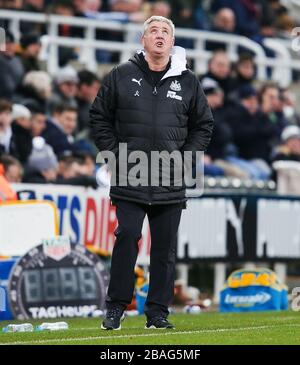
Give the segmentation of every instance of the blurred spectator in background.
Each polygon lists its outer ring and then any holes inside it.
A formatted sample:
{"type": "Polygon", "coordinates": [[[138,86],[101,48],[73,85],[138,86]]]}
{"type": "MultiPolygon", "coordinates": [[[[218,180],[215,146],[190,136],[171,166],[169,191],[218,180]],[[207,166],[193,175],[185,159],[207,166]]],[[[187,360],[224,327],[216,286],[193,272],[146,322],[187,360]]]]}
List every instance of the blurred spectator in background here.
{"type": "Polygon", "coordinates": [[[167,18],[170,18],[171,12],[171,7],[169,2],[165,1],[156,1],[150,4],[150,12],[149,17],[154,16],[163,16],[167,18]]]}
{"type": "Polygon", "coordinates": [[[17,93],[13,99],[15,103],[19,103],[26,106],[36,104],[41,108],[45,114],[47,110],[48,101],[51,95],[52,90],[51,79],[48,73],[44,71],[31,71],[25,75],[22,85],[17,93]]]}
{"type": "Polygon", "coordinates": [[[83,129],[87,128],[87,123],[89,116],[89,110],[98,92],[100,87],[100,83],[99,79],[96,74],[87,70],[83,70],[78,73],[78,77],[79,81],[78,86],[76,99],[78,110],[78,131],[82,131],[83,129]]]}
{"type": "Polygon", "coordinates": [[[26,0],[22,1],[24,2],[23,6],[23,10],[27,12],[40,13],[44,12],[44,0],[26,0]]]}
{"type": "Polygon", "coordinates": [[[111,11],[116,12],[131,14],[131,21],[134,21],[134,17],[136,20],[141,22],[145,20],[144,18],[143,9],[143,4],[144,0],[110,0],[109,4],[111,9],[111,11]]]}
{"type": "MultiPolygon", "coordinates": [[[[66,17],[70,16],[74,16],[75,12],[75,8],[73,2],[69,0],[58,0],[54,1],[50,8],[51,12],[52,13],[56,15],[66,16],[66,17]]],[[[59,27],[59,35],[64,36],[72,36],[72,26],[68,24],[60,24],[59,27]]]]}
{"type": "Polygon", "coordinates": [[[58,71],[55,76],[54,83],[54,90],[51,97],[49,101],[48,107],[50,114],[55,110],[57,106],[63,104],[71,106],[69,107],[77,108],[77,103],[76,98],[78,82],[79,82],[78,76],[76,70],[71,66],[66,66],[58,71]]]}
{"type": "Polygon", "coordinates": [[[93,154],[89,152],[81,151],[77,151],[79,152],[75,152],[74,155],[80,162],[81,168],[81,170],[85,175],[90,176],[95,176],[96,165],[95,160],[96,162],[96,156],[93,154]]]}
{"type": "MultiPolygon", "coordinates": [[[[11,10],[22,10],[23,2],[23,0],[1,0],[0,3],[0,9],[11,10]]],[[[0,20],[0,27],[2,27],[4,29],[9,29],[9,23],[8,19],[2,18],[0,20]]]]}
{"type": "Polygon", "coordinates": [[[205,77],[202,81],[202,87],[207,99],[208,105],[210,106],[214,119],[214,130],[211,141],[209,147],[206,152],[204,158],[204,171],[205,175],[216,176],[224,176],[224,170],[214,164],[214,160],[219,158],[223,159],[226,145],[231,137],[231,132],[226,127],[223,120],[218,119],[218,116],[223,105],[224,93],[215,80],[205,77]],[[225,127],[223,131],[223,126],[225,127]]]}
{"type": "Polygon", "coordinates": [[[277,84],[273,82],[268,82],[263,85],[259,91],[258,96],[260,107],[262,113],[261,117],[266,125],[268,125],[270,130],[272,129],[273,141],[273,145],[279,141],[281,133],[283,129],[287,124],[283,114],[280,108],[280,95],[279,88],[277,84]]]}
{"type": "Polygon", "coordinates": [[[298,25],[296,23],[289,14],[285,8],[277,17],[276,20],[276,36],[279,37],[283,38],[290,39],[292,30],[298,25]]]}
{"type": "Polygon", "coordinates": [[[224,33],[232,34],[235,32],[236,22],[235,15],[233,11],[229,8],[221,8],[215,15],[213,23],[215,25],[212,27],[212,31],[214,31],[224,33]]]}
{"type": "Polygon", "coordinates": [[[80,174],[80,164],[78,159],[77,159],[72,155],[65,155],[67,156],[62,155],[59,159],[58,172],[58,174],[61,178],[66,179],[74,178],[80,174]]]}
{"type": "Polygon", "coordinates": [[[87,0],[73,0],[72,3],[74,4],[75,12],[75,16],[81,17],[85,17],[85,13],[87,9],[87,0]]]}
{"type": "Polygon", "coordinates": [[[9,183],[4,175],[4,169],[3,165],[0,160],[0,201],[17,200],[17,196],[16,194],[11,187],[9,183]]]}
{"type": "Polygon", "coordinates": [[[238,167],[226,161],[228,156],[236,154],[236,148],[233,143],[233,135],[231,130],[226,121],[226,117],[224,107],[224,93],[215,80],[208,78],[204,78],[202,81],[202,86],[206,96],[214,118],[214,130],[210,144],[205,154],[204,162],[205,160],[204,171],[205,175],[216,176],[233,176],[241,178],[245,178],[249,175],[238,167]]]}
{"type": "Polygon", "coordinates": [[[259,32],[259,20],[261,15],[257,0],[213,0],[211,6],[211,11],[215,14],[222,8],[230,8],[234,12],[236,21],[236,30],[238,34],[243,35],[249,37],[253,36],[259,32]]]}
{"type": "Polygon", "coordinates": [[[39,60],[38,59],[39,53],[41,48],[40,37],[39,35],[34,33],[29,33],[31,34],[23,34],[21,37],[20,42],[21,48],[21,52],[19,56],[21,61],[22,62],[25,73],[27,73],[31,71],[36,71],[40,70],[39,60]]]}
{"type": "Polygon", "coordinates": [[[231,64],[229,58],[225,52],[220,50],[213,53],[213,55],[209,61],[208,66],[208,71],[203,77],[207,77],[212,79],[216,81],[221,87],[225,94],[225,101],[228,94],[233,88],[233,80],[231,76],[231,64]]]}
{"type": "Polygon", "coordinates": [[[239,55],[239,59],[238,60],[234,66],[233,71],[233,80],[232,84],[233,89],[237,89],[244,85],[248,85],[252,84],[255,78],[255,65],[254,60],[252,55],[248,53],[243,53],[239,55]]]}
{"type": "Polygon", "coordinates": [[[74,155],[70,155],[62,155],[59,160],[58,177],[56,181],[57,184],[63,184],[78,185],[88,187],[97,188],[98,186],[96,179],[94,174],[89,174],[86,166],[82,158],[74,155]]]}
{"type": "Polygon", "coordinates": [[[276,147],[273,153],[272,158],[273,161],[279,160],[283,160],[294,161],[300,162],[300,127],[293,125],[295,126],[287,126],[283,131],[281,135],[281,141],[280,145],[276,147]]]}
{"type": "Polygon", "coordinates": [[[87,12],[95,13],[99,12],[101,10],[102,4],[102,0],[87,0],[86,3],[86,7],[85,14],[89,13],[87,12]]]}
{"type": "Polygon", "coordinates": [[[31,113],[31,133],[32,137],[34,137],[41,136],[46,127],[46,116],[43,111],[39,106],[37,103],[32,103],[27,105],[31,113]]]}
{"type": "Polygon", "coordinates": [[[267,164],[270,160],[270,155],[273,141],[276,136],[276,129],[273,124],[269,123],[266,119],[262,118],[259,108],[256,90],[250,85],[242,85],[239,90],[239,103],[231,106],[227,111],[226,119],[231,127],[234,142],[238,150],[238,157],[247,161],[241,161],[231,156],[228,160],[244,169],[249,173],[251,178],[261,179],[265,179],[269,177],[271,172],[267,164]]]}
{"type": "MultiPolygon", "coordinates": [[[[180,28],[189,28],[193,29],[196,23],[195,18],[195,13],[197,4],[197,0],[169,0],[170,5],[172,10],[171,14],[171,18],[174,23],[175,27],[180,28]]],[[[176,35],[176,45],[186,48],[193,48],[194,44],[192,39],[185,38],[181,38],[176,35]]]]}
{"type": "Polygon", "coordinates": [[[73,150],[74,139],[73,134],[77,127],[77,109],[69,105],[58,105],[54,110],[52,116],[46,123],[46,128],[42,134],[46,141],[53,149],[56,155],[59,156],[64,152],[73,150]]]}
{"type": "Polygon", "coordinates": [[[12,33],[6,30],[5,38],[6,44],[6,48],[4,52],[0,52],[0,98],[11,100],[14,94],[21,83],[22,79],[24,75],[24,68],[22,63],[20,59],[16,54],[16,45],[14,37],[12,33]]]}
{"type": "MultiPolygon", "coordinates": [[[[219,9],[213,19],[213,26],[210,30],[215,32],[219,32],[229,34],[234,34],[235,32],[236,21],[234,12],[229,8],[221,8],[220,11],[219,9]]],[[[207,41],[206,44],[206,49],[210,51],[220,50],[226,50],[226,43],[218,41],[207,41]]]]}
{"type": "Polygon", "coordinates": [[[300,116],[297,111],[296,108],[296,95],[288,88],[282,88],[280,91],[280,98],[282,105],[282,109],[284,117],[288,124],[294,124],[300,126],[300,116]]]}
{"type": "MultiPolygon", "coordinates": [[[[85,15],[89,18],[96,19],[100,21],[114,21],[122,23],[135,22],[139,23],[144,21],[146,17],[143,7],[143,0],[111,0],[106,3],[98,0],[87,0],[87,5],[85,15]]],[[[96,32],[96,39],[100,40],[117,41],[122,42],[124,39],[122,32],[110,30],[98,29],[96,32]]],[[[118,62],[119,58],[119,54],[115,52],[111,52],[102,49],[96,50],[97,61],[101,63],[118,62]]],[[[138,40],[136,38],[128,40],[133,42],[138,40]]]]}
{"type": "Polygon", "coordinates": [[[172,11],[172,20],[174,23],[176,27],[187,28],[194,28],[195,22],[194,16],[194,12],[196,5],[196,1],[194,0],[169,0],[168,2],[170,3],[172,11]]]}
{"type": "Polygon", "coordinates": [[[0,103],[0,155],[3,153],[7,153],[7,154],[11,152],[11,144],[12,132],[11,128],[12,116],[11,114],[12,110],[12,104],[9,102],[1,98],[0,103]]]}
{"type": "MultiPolygon", "coordinates": [[[[66,17],[75,16],[75,10],[74,3],[70,0],[58,0],[53,3],[50,9],[53,14],[62,16],[66,17]]],[[[59,46],[58,51],[58,63],[60,67],[64,67],[70,61],[78,58],[78,52],[76,48],[59,46]]],[[[77,37],[82,38],[84,34],[82,28],[75,27],[71,25],[67,24],[60,24],[58,28],[58,35],[64,37],[77,37]]]]}
{"type": "MultiPolygon", "coordinates": [[[[20,21],[20,27],[21,33],[25,34],[27,33],[31,33],[33,32],[41,35],[46,33],[46,25],[37,22],[23,21],[25,22],[20,21]]],[[[23,3],[22,10],[26,12],[39,13],[44,13],[45,11],[45,5],[44,0],[24,0],[23,3]]]]}
{"type": "Polygon", "coordinates": [[[58,172],[58,163],[57,158],[51,146],[45,143],[45,140],[41,137],[35,137],[33,141],[33,147],[31,155],[29,157],[28,161],[23,179],[23,182],[36,183],[53,183],[56,181],[58,172]]]}
{"type": "Polygon", "coordinates": [[[267,160],[269,156],[268,152],[265,151],[266,143],[264,136],[259,134],[260,123],[258,113],[258,107],[257,92],[252,86],[244,85],[239,88],[238,93],[239,99],[238,103],[227,109],[227,114],[226,119],[230,125],[233,133],[235,143],[238,149],[240,157],[247,159],[255,158],[259,156],[267,160]],[[261,152],[261,147],[264,151],[261,152]]]}
{"type": "Polygon", "coordinates": [[[296,26],[295,22],[291,16],[290,15],[287,8],[283,5],[281,0],[269,0],[268,3],[270,9],[271,15],[275,23],[276,29],[276,36],[290,39],[292,29],[296,26]]]}
{"type": "MultiPolygon", "coordinates": [[[[266,46],[265,46],[264,42],[265,38],[272,38],[276,35],[275,20],[266,18],[261,22],[259,32],[251,37],[251,39],[258,43],[264,50],[267,57],[272,57],[273,59],[276,55],[276,53],[271,49],[266,46]]],[[[268,74],[270,75],[271,71],[270,67],[269,69],[268,67],[268,74]]]]}
{"type": "Polygon", "coordinates": [[[234,64],[232,72],[232,91],[228,95],[228,102],[235,104],[239,99],[239,91],[241,87],[246,86],[251,86],[255,79],[255,72],[256,72],[254,60],[252,55],[248,53],[241,53],[237,62],[234,64]]]}
{"type": "Polygon", "coordinates": [[[3,165],[4,169],[4,176],[10,184],[11,183],[20,183],[22,180],[23,172],[23,168],[21,164],[17,159],[12,156],[8,155],[2,155],[0,159],[0,163],[3,165]]]}
{"type": "Polygon", "coordinates": [[[131,22],[144,22],[146,15],[143,8],[144,4],[144,0],[112,0],[108,1],[108,9],[105,11],[103,11],[102,6],[102,1],[98,0],[87,0],[85,14],[85,16],[96,19],[101,20],[107,20],[116,21],[124,23],[131,22]]]}
{"type": "Polygon", "coordinates": [[[33,141],[33,149],[26,166],[23,182],[38,183],[50,183],[83,186],[96,188],[98,185],[94,176],[89,176],[85,174],[86,170],[81,164],[81,160],[71,155],[61,156],[59,162],[51,146],[48,145],[42,137],[35,137],[33,141]]]}
{"type": "Polygon", "coordinates": [[[11,126],[12,134],[12,149],[11,154],[19,160],[23,165],[27,160],[31,152],[32,148],[31,122],[31,115],[30,110],[26,107],[20,104],[14,104],[12,107],[12,117],[13,121],[11,126]]]}
{"type": "Polygon", "coordinates": [[[0,154],[4,153],[9,154],[17,158],[23,163],[25,163],[31,151],[32,146],[31,145],[30,122],[30,112],[27,108],[22,105],[16,105],[12,106],[12,104],[6,100],[0,99],[0,154]]]}
{"type": "Polygon", "coordinates": [[[30,113],[28,109],[21,105],[14,106],[14,109],[11,103],[1,98],[0,103],[0,155],[4,153],[9,154],[19,159],[21,162],[25,162],[31,150],[31,138],[29,130],[30,126],[30,113]]]}

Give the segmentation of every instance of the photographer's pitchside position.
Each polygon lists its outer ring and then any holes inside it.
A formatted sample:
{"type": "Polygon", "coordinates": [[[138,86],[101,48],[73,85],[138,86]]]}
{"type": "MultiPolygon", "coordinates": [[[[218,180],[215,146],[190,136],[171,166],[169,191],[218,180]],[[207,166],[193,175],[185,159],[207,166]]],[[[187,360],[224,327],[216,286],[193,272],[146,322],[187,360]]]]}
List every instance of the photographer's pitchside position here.
{"type": "Polygon", "coordinates": [[[138,164],[129,159],[125,167],[117,169],[116,184],[111,184],[110,195],[111,201],[116,207],[118,226],[115,232],[116,239],[111,261],[111,276],[106,300],[107,310],[106,316],[101,326],[102,329],[120,329],[124,310],[132,300],[135,279],[134,270],[138,253],[138,245],[145,216],[147,214],[151,231],[150,281],[148,294],[145,306],[145,312],[147,319],[146,328],[174,328],[167,318],[169,313],[168,308],[173,298],[175,273],[176,237],[182,211],[186,202],[184,180],[179,184],[173,176],[179,166],[178,158],[169,168],[171,178],[169,184],[164,184],[161,175],[155,184],[151,179],[162,172],[164,161],[158,164],[151,164],[152,152],[177,152],[181,157],[181,166],[186,151],[205,151],[211,137],[213,126],[213,118],[200,84],[196,76],[186,66],[185,50],[180,47],[174,47],[174,25],[169,19],[159,16],[153,16],[144,23],[142,39],[143,50],[139,51],[128,61],[114,68],[106,77],[90,110],[90,124],[94,140],[99,151],[109,151],[115,153],[117,165],[121,165],[121,160],[124,156],[119,144],[126,144],[128,153],[142,152],[148,159],[148,165],[144,170],[146,177],[137,176],[144,182],[140,184],[128,183],[131,169],[138,164]]]}

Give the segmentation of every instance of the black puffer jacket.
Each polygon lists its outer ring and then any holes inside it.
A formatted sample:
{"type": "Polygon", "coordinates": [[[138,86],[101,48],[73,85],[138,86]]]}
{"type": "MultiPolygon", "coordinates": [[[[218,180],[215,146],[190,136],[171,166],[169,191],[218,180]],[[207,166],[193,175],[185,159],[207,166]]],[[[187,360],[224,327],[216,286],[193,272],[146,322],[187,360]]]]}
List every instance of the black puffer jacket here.
{"type": "MultiPolygon", "coordinates": [[[[144,152],[151,161],[150,151],[166,151],[170,153],[174,151],[204,151],[210,140],[213,127],[213,118],[200,84],[193,72],[186,69],[185,51],[184,56],[176,54],[172,55],[170,68],[156,86],[142,58],[143,54],[137,53],[127,62],[115,67],[106,77],[90,110],[90,125],[93,138],[99,151],[113,151],[120,158],[127,157],[121,152],[119,156],[119,143],[127,143],[128,154],[133,151],[139,150],[144,152]]],[[[185,195],[185,185],[175,186],[172,171],[170,186],[163,186],[161,178],[157,187],[150,183],[150,166],[149,173],[148,186],[119,186],[118,178],[125,178],[117,172],[117,186],[111,186],[110,194],[111,198],[129,200],[147,204],[161,204],[182,202],[186,200],[185,195]]],[[[136,163],[128,163],[128,173],[135,164],[136,163]]],[[[184,52],[181,47],[173,47],[177,51],[184,52]]],[[[137,165],[141,162],[137,160],[137,165]]]]}

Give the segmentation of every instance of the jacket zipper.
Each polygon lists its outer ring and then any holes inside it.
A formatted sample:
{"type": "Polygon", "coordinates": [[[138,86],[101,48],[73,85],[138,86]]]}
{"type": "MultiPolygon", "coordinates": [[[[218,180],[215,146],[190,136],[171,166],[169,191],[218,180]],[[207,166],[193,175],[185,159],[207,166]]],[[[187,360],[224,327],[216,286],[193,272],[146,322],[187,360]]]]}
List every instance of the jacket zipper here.
{"type": "Polygon", "coordinates": [[[152,75],[150,75],[152,80],[153,89],[152,90],[152,96],[153,94],[152,101],[152,124],[153,122],[152,134],[151,147],[150,154],[149,169],[148,167],[149,175],[148,177],[149,181],[149,205],[152,205],[153,197],[153,193],[151,183],[151,163],[150,165],[151,159],[151,151],[153,151],[156,132],[156,123],[157,103],[157,97],[158,93],[157,88],[154,82],[152,75]]]}
{"type": "MultiPolygon", "coordinates": [[[[160,84],[167,79],[167,78],[159,80],[155,86],[155,83],[152,75],[147,73],[143,68],[142,71],[147,75],[145,76],[149,75],[152,82],[152,96],[153,94],[152,101],[152,120],[153,124],[152,135],[151,145],[150,156],[151,158],[151,151],[153,150],[156,131],[156,127],[157,99],[156,97],[158,94],[157,88],[159,84],[160,84]]],[[[149,185],[149,200],[148,205],[152,205],[153,197],[153,195],[151,183],[151,164],[149,164],[148,169],[148,180],[150,184],[149,185]]]]}

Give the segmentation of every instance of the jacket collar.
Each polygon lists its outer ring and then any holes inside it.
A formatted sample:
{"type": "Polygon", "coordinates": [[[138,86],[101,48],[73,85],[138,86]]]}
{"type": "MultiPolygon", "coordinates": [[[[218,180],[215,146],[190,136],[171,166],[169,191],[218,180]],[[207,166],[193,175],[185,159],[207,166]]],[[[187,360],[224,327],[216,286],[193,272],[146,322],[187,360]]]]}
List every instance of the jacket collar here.
{"type": "MultiPolygon", "coordinates": [[[[178,46],[174,46],[172,49],[171,54],[171,64],[169,69],[166,73],[162,78],[161,80],[163,80],[169,77],[178,76],[182,74],[186,69],[187,71],[186,62],[187,64],[186,57],[186,52],[184,48],[178,46]]],[[[144,57],[145,55],[145,51],[143,50],[139,50],[138,49],[137,54],[143,53],[144,57]]]]}

